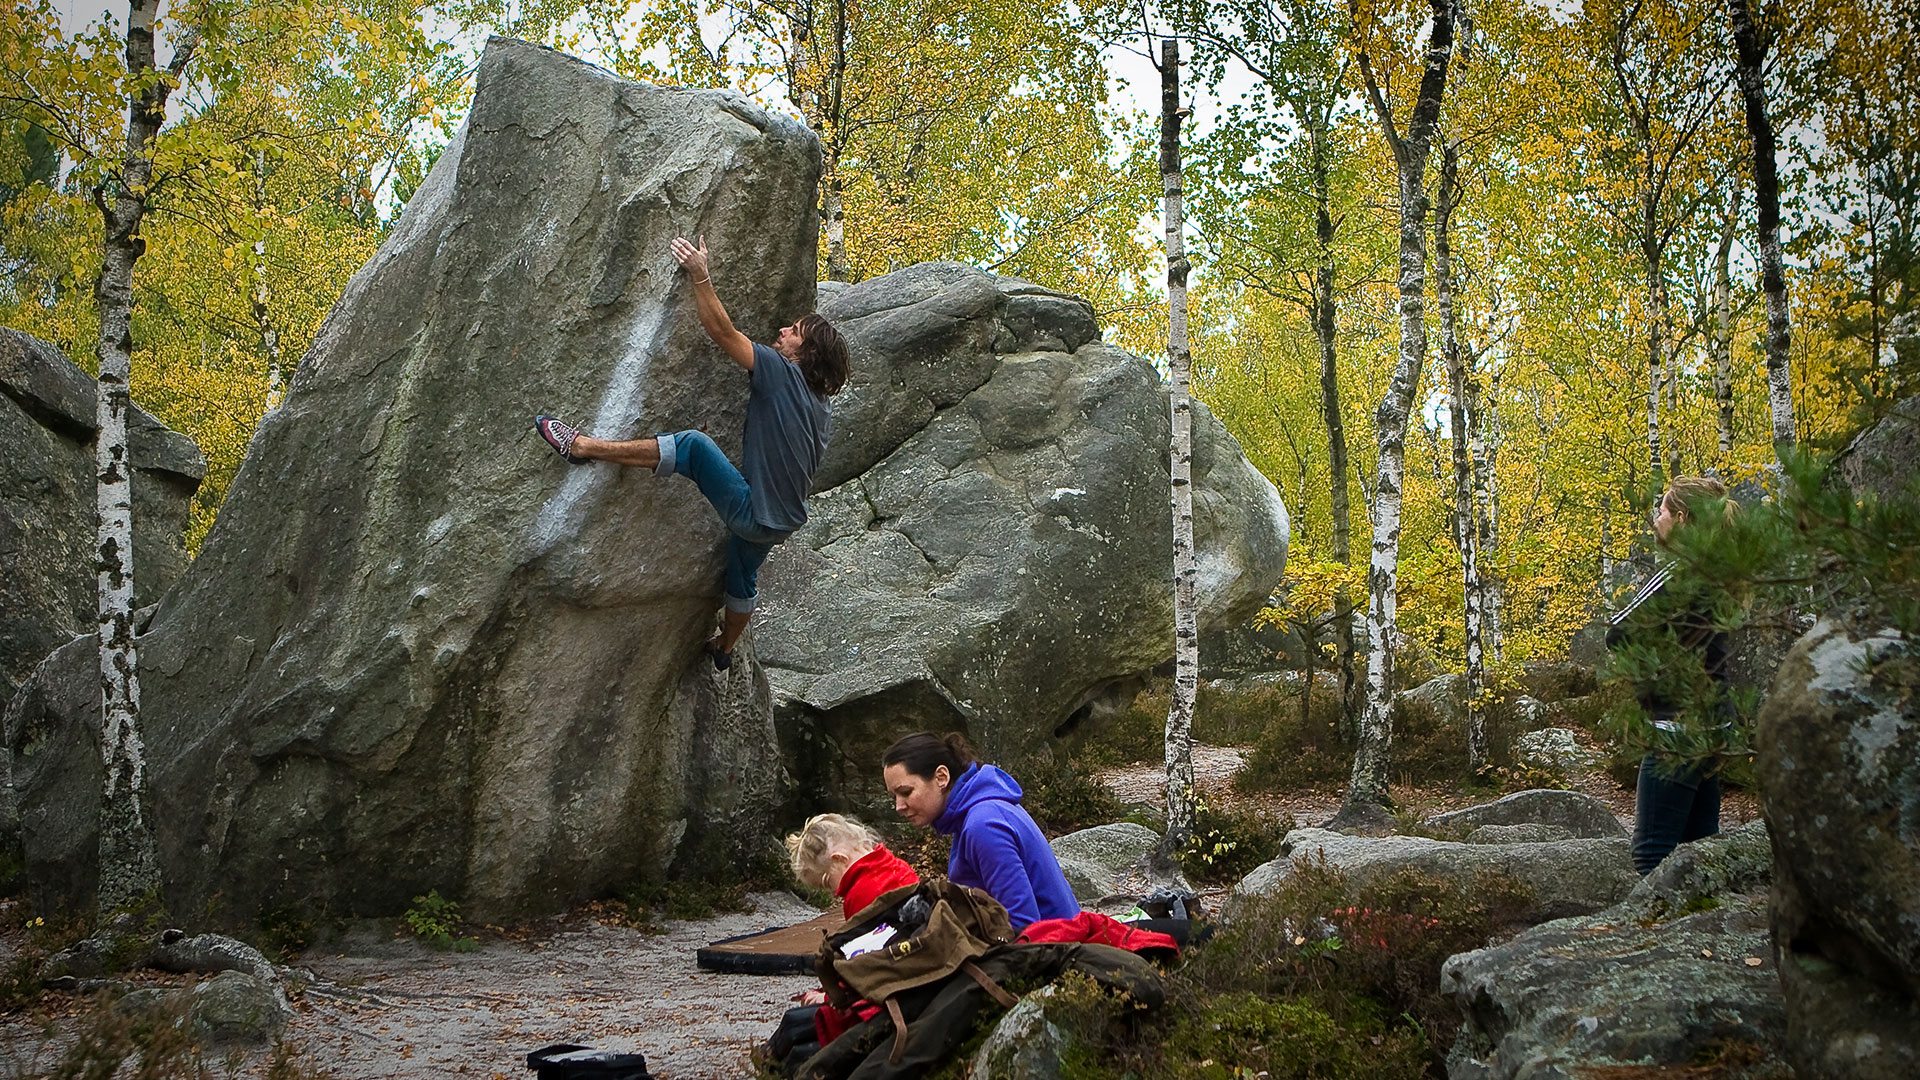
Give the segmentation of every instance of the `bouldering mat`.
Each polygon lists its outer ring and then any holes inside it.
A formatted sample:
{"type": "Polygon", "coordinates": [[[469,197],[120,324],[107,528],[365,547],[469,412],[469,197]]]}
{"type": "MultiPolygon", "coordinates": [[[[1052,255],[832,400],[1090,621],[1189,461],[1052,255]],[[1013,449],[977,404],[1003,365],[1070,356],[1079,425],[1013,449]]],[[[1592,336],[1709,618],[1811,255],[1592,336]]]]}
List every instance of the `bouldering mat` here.
{"type": "Polygon", "coordinates": [[[842,925],[844,919],[836,912],[829,912],[802,923],[721,939],[697,950],[696,961],[700,969],[714,972],[754,974],[813,974],[813,961],[824,936],[842,925]]]}

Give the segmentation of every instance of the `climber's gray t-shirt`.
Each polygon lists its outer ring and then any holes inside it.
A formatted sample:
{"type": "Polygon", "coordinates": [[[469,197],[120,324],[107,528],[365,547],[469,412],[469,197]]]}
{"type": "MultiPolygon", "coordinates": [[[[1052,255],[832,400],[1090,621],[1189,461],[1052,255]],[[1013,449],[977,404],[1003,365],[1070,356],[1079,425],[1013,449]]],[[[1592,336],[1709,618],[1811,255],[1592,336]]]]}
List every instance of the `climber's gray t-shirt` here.
{"type": "Polygon", "coordinates": [[[805,502],[812,479],[827,446],[831,425],[829,400],[812,392],[799,368],[767,345],[755,343],[743,443],[742,473],[750,487],[751,506],[756,521],[769,528],[790,531],[799,528],[807,519],[805,502]]]}

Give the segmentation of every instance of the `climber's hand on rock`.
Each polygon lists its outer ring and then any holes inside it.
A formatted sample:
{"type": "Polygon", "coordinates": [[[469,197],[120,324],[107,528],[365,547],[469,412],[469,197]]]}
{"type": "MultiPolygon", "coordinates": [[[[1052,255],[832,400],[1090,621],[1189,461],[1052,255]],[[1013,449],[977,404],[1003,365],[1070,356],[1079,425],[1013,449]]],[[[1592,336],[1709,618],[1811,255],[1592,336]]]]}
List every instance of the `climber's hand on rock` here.
{"type": "Polygon", "coordinates": [[[670,248],[671,252],[681,266],[697,281],[703,278],[710,279],[711,275],[708,262],[708,251],[703,235],[694,241],[690,241],[683,237],[676,237],[671,243],[670,248]]]}

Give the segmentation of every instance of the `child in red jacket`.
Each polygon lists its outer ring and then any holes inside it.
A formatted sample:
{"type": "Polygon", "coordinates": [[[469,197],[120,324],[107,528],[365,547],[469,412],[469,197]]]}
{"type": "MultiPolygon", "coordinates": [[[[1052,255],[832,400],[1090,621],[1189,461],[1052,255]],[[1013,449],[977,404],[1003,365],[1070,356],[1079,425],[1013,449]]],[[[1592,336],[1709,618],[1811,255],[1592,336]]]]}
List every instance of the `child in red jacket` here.
{"type": "Polygon", "coordinates": [[[785,838],[793,873],[802,884],[830,891],[841,900],[843,917],[851,918],[888,890],[918,883],[919,877],[911,866],[888,850],[869,829],[857,820],[831,813],[812,816],[800,831],[785,838]]]}

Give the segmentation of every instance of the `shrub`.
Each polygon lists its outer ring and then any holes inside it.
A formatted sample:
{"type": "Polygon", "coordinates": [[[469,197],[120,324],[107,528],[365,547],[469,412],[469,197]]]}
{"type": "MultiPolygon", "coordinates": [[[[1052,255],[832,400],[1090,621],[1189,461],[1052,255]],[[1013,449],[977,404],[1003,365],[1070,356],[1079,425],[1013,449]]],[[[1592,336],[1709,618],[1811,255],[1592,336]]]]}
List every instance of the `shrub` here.
{"type": "Polygon", "coordinates": [[[1265,734],[1290,711],[1297,719],[1299,692],[1291,687],[1267,684],[1238,685],[1207,683],[1199,688],[1196,697],[1193,729],[1196,740],[1206,744],[1242,746],[1257,744],[1265,734]]]}
{"type": "Polygon", "coordinates": [[[1337,689],[1315,684],[1304,692],[1308,695],[1303,713],[1300,690],[1277,691],[1267,725],[1252,741],[1253,749],[1244,768],[1235,776],[1234,785],[1240,791],[1284,790],[1342,781],[1347,777],[1352,757],[1341,730],[1345,707],[1337,689]]]}
{"type": "Polygon", "coordinates": [[[1201,993],[1248,992],[1267,995],[1306,995],[1335,1010],[1336,1019],[1349,1020],[1348,1007],[1355,1002],[1371,1002],[1391,1015],[1405,1014],[1419,1024],[1431,1045],[1446,1046],[1461,1019],[1451,1000],[1438,993],[1439,968],[1448,956],[1477,947],[1516,926],[1528,899],[1522,886],[1503,875],[1482,875],[1464,886],[1408,870],[1371,884],[1356,884],[1320,859],[1302,863],[1271,894],[1248,901],[1229,927],[1194,953],[1186,975],[1201,993]]]}
{"type": "Polygon", "coordinates": [[[1073,756],[1076,761],[1089,766],[1113,766],[1160,759],[1164,756],[1165,724],[1170,704],[1170,683],[1163,679],[1157,679],[1126,706],[1093,719],[1075,746],[1073,756]]]}
{"type": "Polygon", "coordinates": [[[1236,882],[1253,869],[1275,857],[1285,836],[1295,826],[1291,816],[1275,819],[1255,809],[1243,808],[1220,808],[1202,799],[1197,803],[1194,830],[1179,857],[1180,866],[1192,880],[1206,884],[1236,882]]]}
{"type": "Polygon", "coordinates": [[[1177,1025],[1169,1042],[1169,1055],[1178,1060],[1177,1075],[1209,1080],[1224,1080],[1257,1075],[1279,1080],[1364,1080],[1423,1077],[1431,1054],[1419,1029],[1404,1024],[1389,1026],[1376,1018],[1338,1020],[1313,1002],[1303,998],[1269,1000],[1250,993],[1238,992],[1221,996],[1177,1025]]]}
{"type": "Polygon", "coordinates": [[[1062,769],[1040,769],[1025,783],[1022,803],[1043,831],[1050,835],[1058,835],[1127,819],[1132,811],[1111,792],[1082,769],[1069,767],[1062,769]]]}
{"type": "Polygon", "coordinates": [[[427,894],[414,897],[413,906],[403,915],[403,923],[410,934],[432,948],[457,951],[470,951],[478,946],[477,939],[459,936],[465,925],[457,903],[441,897],[437,890],[430,890],[427,894]]]}

